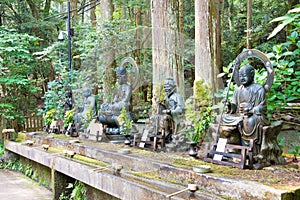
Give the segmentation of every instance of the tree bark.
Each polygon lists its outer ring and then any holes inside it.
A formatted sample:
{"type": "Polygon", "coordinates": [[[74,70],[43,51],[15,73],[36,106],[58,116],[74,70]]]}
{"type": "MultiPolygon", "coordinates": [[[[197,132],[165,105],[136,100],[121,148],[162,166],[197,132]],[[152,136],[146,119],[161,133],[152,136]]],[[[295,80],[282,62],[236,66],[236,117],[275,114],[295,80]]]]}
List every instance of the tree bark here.
{"type": "Polygon", "coordinates": [[[4,18],[5,14],[4,3],[0,3],[0,26],[4,25],[4,18]]]}
{"type": "Polygon", "coordinates": [[[92,1],[90,7],[91,5],[90,14],[90,18],[92,26],[96,26],[96,16],[95,12],[96,8],[96,1],[92,1]]]}
{"type": "Polygon", "coordinates": [[[26,1],[30,8],[32,15],[35,19],[39,19],[39,12],[36,6],[32,0],[26,0],[26,1]]]}
{"type": "Polygon", "coordinates": [[[51,5],[51,0],[46,0],[44,8],[44,17],[48,16],[49,14],[50,9],[51,5]]]}
{"type": "Polygon", "coordinates": [[[140,62],[141,48],[141,30],[140,26],[142,25],[141,20],[141,9],[140,7],[136,7],[136,15],[135,17],[136,27],[139,27],[136,30],[136,51],[135,49],[136,57],[136,62],[138,66],[140,65],[141,61],[140,62]]]}
{"type": "Polygon", "coordinates": [[[78,17],[78,9],[77,0],[70,0],[70,8],[72,15],[71,14],[72,18],[73,19],[77,19],[78,17]]]}
{"type": "Polygon", "coordinates": [[[212,98],[214,93],[216,92],[220,84],[220,80],[217,79],[217,75],[219,72],[218,63],[221,62],[217,60],[219,51],[220,44],[217,43],[218,34],[217,27],[216,11],[215,2],[208,0],[195,0],[195,81],[202,80],[206,84],[210,86],[211,90],[212,98]]]}
{"type": "Polygon", "coordinates": [[[180,31],[179,24],[180,20],[179,13],[179,2],[176,0],[167,0],[163,1],[159,0],[152,0],[152,46],[153,72],[153,91],[155,91],[159,85],[163,84],[163,81],[169,76],[173,77],[178,87],[178,92],[184,97],[184,77],[183,56],[184,52],[183,41],[183,35],[180,31]]]}
{"type": "Polygon", "coordinates": [[[300,3],[300,1],[298,0],[288,0],[288,10],[292,9],[293,7],[294,6],[300,3]]]}
{"type": "MultiPolygon", "coordinates": [[[[115,82],[115,74],[113,68],[114,61],[115,57],[115,53],[113,49],[103,52],[102,56],[104,68],[103,68],[105,72],[103,82],[103,90],[104,94],[107,98],[111,93],[111,89],[115,82]]],[[[101,12],[101,16],[103,19],[110,20],[112,19],[113,9],[113,5],[112,0],[102,0],[102,2],[100,5],[101,12]]],[[[113,42],[111,38],[104,38],[102,44],[109,49],[109,47],[113,47],[114,46],[113,42]]]]}
{"type": "Polygon", "coordinates": [[[248,0],[247,7],[247,49],[251,49],[251,37],[250,39],[252,24],[252,0],[248,0]]]}
{"type": "MultiPolygon", "coordinates": [[[[85,20],[84,16],[85,14],[85,10],[83,7],[82,9],[81,18],[81,22],[84,23],[84,18],[85,20]]],[[[82,5],[84,6],[86,4],[86,0],[82,0],[82,5]]]]}

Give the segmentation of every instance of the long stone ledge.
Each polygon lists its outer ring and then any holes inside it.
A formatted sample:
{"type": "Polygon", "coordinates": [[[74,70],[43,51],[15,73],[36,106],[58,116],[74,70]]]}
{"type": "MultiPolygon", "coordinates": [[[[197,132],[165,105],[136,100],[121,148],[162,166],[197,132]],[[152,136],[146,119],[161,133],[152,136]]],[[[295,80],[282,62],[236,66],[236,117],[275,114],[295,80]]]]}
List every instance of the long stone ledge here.
{"type": "MultiPolygon", "coordinates": [[[[85,165],[81,162],[78,162],[54,153],[45,152],[39,147],[31,147],[19,143],[7,141],[5,145],[6,150],[17,154],[33,161],[41,164],[64,174],[102,191],[120,199],[129,200],[138,200],[143,199],[148,200],[155,199],[160,200],[169,199],[166,195],[184,189],[184,187],[170,184],[161,184],[157,181],[147,182],[143,180],[136,182],[126,179],[126,176],[122,177],[113,174],[105,171],[94,171],[95,167],[85,165]]],[[[223,199],[213,195],[198,191],[194,195],[196,199],[223,199]]],[[[174,196],[171,199],[178,200],[186,199],[188,194],[184,194],[180,195],[174,196]]]]}
{"type": "MultiPolygon", "coordinates": [[[[169,179],[177,180],[179,182],[183,181],[187,184],[190,179],[195,180],[195,183],[200,186],[202,190],[221,196],[226,196],[231,198],[242,199],[276,200],[285,199],[293,199],[296,193],[300,193],[300,187],[296,191],[282,190],[277,189],[255,182],[249,181],[237,180],[216,176],[212,173],[205,174],[197,173],[191,170],[179,168],[169,165],[137,157],[133,154],[123,155],[115,151],[110,151],[82,144],[83,143],[73,144],[73,149],[79,154],[109,163],[118,163],[130,170],[143,172],[144,171],[156,171],[162,177],[169,179]]],[[[61,139],[50,139],[43,136],[33,135],[32,138],[39,144],[43,144],[45,140],[53,146],[60,147],[64,147],[68,145],[68,141],[61,139]]]]}

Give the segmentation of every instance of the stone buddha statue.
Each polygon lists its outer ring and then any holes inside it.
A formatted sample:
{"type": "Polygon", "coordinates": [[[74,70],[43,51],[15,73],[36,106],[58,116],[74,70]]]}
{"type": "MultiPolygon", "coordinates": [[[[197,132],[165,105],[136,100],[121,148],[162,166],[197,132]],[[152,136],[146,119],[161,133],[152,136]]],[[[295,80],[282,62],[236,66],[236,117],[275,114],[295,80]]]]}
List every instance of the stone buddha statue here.
{"type": "Polygon", "coordinates": [[[121,66],[121,67],[116,68],[116,73],[117,81],[119,85],[115,94],[114,97],[113,101],[110,103],[103,103],[100,108],[99,115],[99,120],[103,125],[107,125],[107,127],[115,128],[119,128],[121,126],[120,125],[117,119],[120,114],[123,106],[128,114],[129,118],[132,118],[130,111],[131,111],[131,102],[132,90],[131,86],[127,83],[127,72],[125,67],[121,66]]]}
{"type": "Polygon", "coordinates": [[[97,115],[97,106],[95,97],[92,94],[92,92],[90,88],[85,88],[83,91],[84,100],[83,101],[83,105],[77,108],[76,111],[74,118],[75,123],[77,123],[81,125],[86,121],[88,120],[88,115],[92,115],[90,116],[93,117],[97,115]]]}
{"type": "Polygon", "coordinates": [[[255,70],[252,65],[245,65],[238,72],[238,78],[239,86],[235,89],[232,102],[226,102],[227,108],[227,113],[219,119],[220,126],[219,131],[221,138],[227,138],[227,143],[245,146],[252,146],[253,164],[254,169],[260,169],[271,164],[285,164],[284,158],[281,155],[282,151],[277,142],[277,136],[281,129],[281,122],[272,123],[271,124],[267,116],[267,112],[266,87],[254,82],[255,70]]]}
{"type": "Polygon", "coordinates": [[[227,134],[235,132],[238,132],[239,135],[242,130],[241,141],[235,141],[238,143],[247,144],[248,142],[244,135],[252,135],[257,129],[261,125],[263,126],[271,124],[270,123],[267,117],[267,105],[266,101],[265,90],[263,86],[254,82],[255,69],[250,65],[246,65],[239,70],[239,79],[241,84],[234,92],[233,98],[231,103],[227,102],[228,109],[227,113],[221,120],[221,130],[225,130],[227,134]]]}

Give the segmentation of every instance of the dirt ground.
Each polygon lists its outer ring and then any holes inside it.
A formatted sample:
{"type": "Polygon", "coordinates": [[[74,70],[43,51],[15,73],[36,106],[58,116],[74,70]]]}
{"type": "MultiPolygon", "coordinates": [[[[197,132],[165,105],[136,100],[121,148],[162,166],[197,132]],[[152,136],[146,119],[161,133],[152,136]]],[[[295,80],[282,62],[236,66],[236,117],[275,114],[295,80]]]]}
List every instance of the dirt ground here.
{"type": "Polygon", "coordinates": [[[18,172],[1,169],[0,172],[0,199],[4,199],[11,200],[9,199],[18,200],[49,200],[53,199],[52,192],[43,187],[38,185],[38,183],[37,183],[25,176],[18,172]]]}

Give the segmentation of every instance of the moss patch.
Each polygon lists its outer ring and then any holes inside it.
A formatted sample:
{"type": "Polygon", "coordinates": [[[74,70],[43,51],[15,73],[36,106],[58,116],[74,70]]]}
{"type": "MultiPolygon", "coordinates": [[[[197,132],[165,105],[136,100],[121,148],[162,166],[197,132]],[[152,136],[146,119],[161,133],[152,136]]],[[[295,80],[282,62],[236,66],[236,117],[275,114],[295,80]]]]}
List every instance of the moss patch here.
{"type": "MultiPolygon", "coordinates": [[[[96,166],[106,167],[107,165],[106,163],[99,160],[93,159],[85,156],[79,155],[76,154],[73,158],[73,159],[84,162],[89,164],[98,165],[96,166]]],[[[48,151],[49,152],[63,155],[63,150],[65,149],[50,147],[48,151]]]]}
{"type": "Polygon", "coordinates": [[[97,165],[102,167],[106,167],[107,165],[106,163],[99,160],[94,159],[90,158],[80,155],[76,155],[72,158],[74,159],[85,162],[86,163],[97,165]]]}
{"type": "Polygon", "coordinates": [[[132,172],[133,175],[139,177],[149,179],[154,179],[162,181],[171,183],[175,184],[179,184],[180,183],[176,180],[172,179],[167,179],[163,177],[159,176],[161,175],[156,171],[149,171],[145,172],[132,172]]]}
{"type": "Polygon", "coordinates": [[[14,140],[17,142],[24,142],[26,137],[26,134],[24,133],[18,133],[18,135],[16,139],[14,140]]]}

